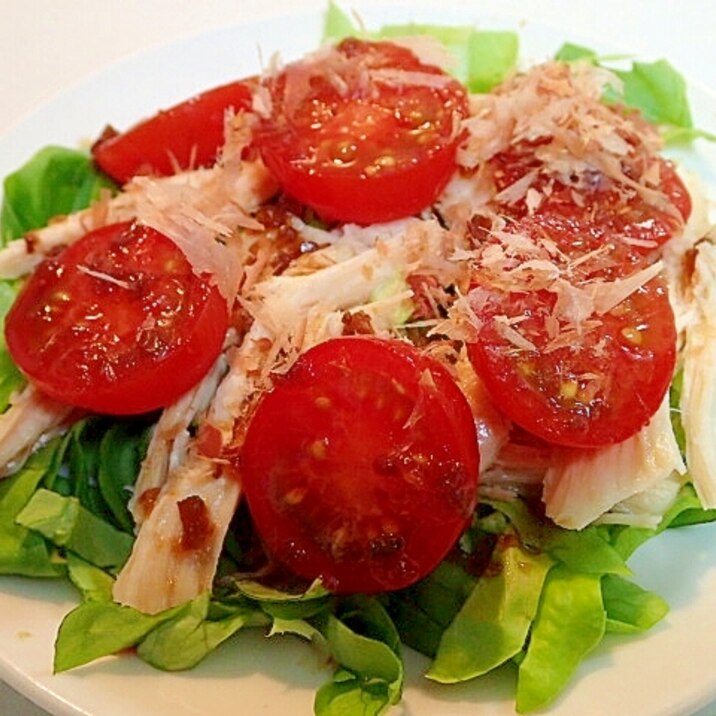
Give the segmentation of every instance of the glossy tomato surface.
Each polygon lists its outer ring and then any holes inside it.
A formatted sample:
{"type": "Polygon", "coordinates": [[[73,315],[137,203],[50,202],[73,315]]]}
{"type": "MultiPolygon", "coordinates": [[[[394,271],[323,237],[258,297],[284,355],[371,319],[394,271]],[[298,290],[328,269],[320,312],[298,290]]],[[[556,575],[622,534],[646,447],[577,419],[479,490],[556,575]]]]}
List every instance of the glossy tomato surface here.
{"type": "Polygon", "coordinates": [[[120,133],[109,132],[93,145],[92,154],[95,161],[102,170],[122,185],[136,175],[168,176],[183,170],[211,165],[216,159],[219,151],[224,142],[224,128],[227,110],[238,112],[251,108],[252,92],[247,82],[237,81],[207,91],[159,113],[120,133]]]}
{"type": "Polygon", "coordinates": [[[490,159],[488,169],[494,181],[496,210],[506,219],[500,232],[494,233],[478,220],[467,230],[480,256],[473,266],[473,288],[469,301],[479,326],[477,339],[469,346],[469,356],[496,404],[518,425],[549,442],[574,447],[595,447],[623,441],[643,427],[659,407],[672,379],[676,361],[676,331],[666,285],[659,276],[645,282],[635,278],[658,260],[662,246],[682,229],[692,210],[689,194],[670,162],[655,158],[650,175],[658,180],[656,187],[619,185],[595,169],[573,174],[568,184],[563,176],[552,176],[540,163],[539,144],[521,143],[490,159]],[[501,193],[525,178],[529,178],[533,204],[528,206],[526,193],[516,201],[501,200],[501,193]],[[632,281],[630,289],[622,293],[620,287],[632,281]],[[490,270],[490,265],[502,265],[502,270],[490,270]]]}
{"type": "Polygon", "coordinates": [[[676,356],[676,330],[666,287],[660,279],[654,278],[610,311],[585,323],[581,332],[573,329],[561,345],[556,341],[553,312],[558,296],[546,291],[523,293],[489,292],[489,298],[473,296],[473,308],[481,323],[478,339],[468,347],[470,358],[492,398],[504,413],[520,426],[551,443],[580,447],[595,447],[624,441],[646,424],[659,407],[673,376],[676,356]],[[521,339],[532,345],[520,345],[504,328],[511,323],[521,339]]]}
{"type": "Polygon", "coordinates": [[[56,257],[46,259],[30,276],[9,313],[5,329],[8,348],[19,367],[44,392],[59,401],[99,413],[118,414],[142,413],[170,404],[202,378],[220,353],[228,323],[226,303],[214,285],[195,275],[183,252],[168,238],[152,228],[134,223],[119,223],[91,231],[56,257]]]}
{"type": "Polygon", "coordinates": [[[344,337],[324,342],[302,354],[292,368],[261,401],[250,423],[241,455],[241,480],[253,519],[269,553],[292,572],[308,579],[321,578],[328,589],[337,592],[375,592],[405,587],[431,571],[454,545],[475,508],[479,452],[472,415],[466,400],[445,368],[407,344],[368,337],[344,337]]]}
{"type": "Polygon", "coordinates": [[[387,221],[415,214],[431,205],[455,169],[460,119],[467,114],[466,92],[461,85],[438,68],[421,62],[410,50],[390,43],[347,39],[335,47],[290,65],[264,81],[264,88],[271,100],[256,137],[262,157],[287,194],[313,208],[325,220],[366,224],[387,221]]]}

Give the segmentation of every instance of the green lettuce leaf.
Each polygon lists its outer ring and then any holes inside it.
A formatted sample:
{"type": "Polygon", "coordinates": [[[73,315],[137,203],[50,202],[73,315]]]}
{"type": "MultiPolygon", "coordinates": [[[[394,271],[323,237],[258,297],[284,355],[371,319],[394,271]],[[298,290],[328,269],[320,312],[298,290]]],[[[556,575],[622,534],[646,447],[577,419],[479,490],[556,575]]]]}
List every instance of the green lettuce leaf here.
{"type": "Polygon", "coordinates": [[[0,281],[0,413],[8,407],[11,395],[21,389],[26,382],[24,377],[16,366],[7,349],[4,334],[4,328],[5,318],[13,303],[17,294],[18,288],[16,282],[0,281]]]}
{"type": "Polygon", "coordinates": [[[20,525],[38,533],[54,544],[72,551],[92,564],[101,567],[121,567],[129,556],[134,541],[132,536],[118,530],[97,517],[82,506],[77,498],[63,496],[53,491],[42,488],[34,492],[30,500],[18,515],[15,521],[20,525]]]}
{"type": "Polygon", "coordinates": [[[70,552],[66,554],[67,571],[69,579],[82,595],[83,601],[111,602],[114,579],[112,575],[82,559],[74,553],[70,552]]]}
{"type": "Polygon", "coordinates": [[[75,423],[61,439],[60,451],[62,468],[46,480],[46,487],[62,495],[76,497],[84,508],[105,522],[130,535],[134,534],[134,522],[127,507],[140,466],[148,445],[149,427],[145,418],[125,419],[91,417],[75,423]]]}
{"type": "Polygon", "coordinates": [[[565,42],[555,54],[555,59],[564,62],[573,62],[579,60],[591,61],[596,63],[599,59],[598,54],[590,48],[570,42],[565,42]]]}
{"type": "Polygon", "coordinates": [[[372,716],[383,713],[391,706],[399,702],[402,692],[404,677],[404,669],[400,653],[400,642],[398,634],[389,616],[376,599],[365,597],[355,597],[345,600],[336,614],[329,614],[319,627],[331,656],[339,666],[331,680],[318,690],[314,703],[315,716],[372,716]]]}
{"type": "Polygon", "coordinates": [[[143,421],[125,420],[112,423],[103,435],[99,444],[99,458],[97,474],[97,483],[103,499],[115,524],[124,531],[131,534],[134,529],[134,520],[129,511],[127,505],[132,493],[132,488],[137,478],[142,461],[146,453],[149,441],[149,431],[143,421]]]}
{"type": "Polygon", "coordinates": [[[360,30],[346,12],[341,9],[336,3],[330,0],[324,16],[323,29],[323,42],[330,41],[338,42],[344,38],[358,36],[360,35],[360,30]]]}
{"type": "Polygon", "coordinates": [[[4,244],[23,235],[30,230],[45,226],[51,218],[77,211],[88,206],[99,194],[101,189],[116,187],[106,177],[95,169],[90,157],[84,152],[57,146],[49,146],[40,150],[24,165],[5,178],[3,186],[3,202],[0,211],[0,242],[4,244]]]}
{"type": "Polygon", "coordinates": [[[547,576],[536,616],[531,631],[526,653],[519,666],[516,701],[517,712],[522,713],[543,708],[554,700],[567,683],[582,660],[601,640],[605,632],[606,616],[602,603],[600,578],[593,574],[576,573],[562,565],[557,565],[547,576]]]}
{"type": "Polygon", "coordinates": [[[518,533],[521,541],[528,549],[546,552],[554,559],[563,563],[577,571],[599,574],[609,573],[622,574],[630,573],[622,555],[605,539],[601,531],[595,527],[588,527],[580,531],[569,530],[558,527],[548,520],[536,518],[521,499],[508,502],[491,502],[490,504],[508,517],[518,533]]]}
{"type": "Polygon", "coordinates": [[[148,615],[131,608],[113,602],[93,599],[84,602],[69,613],[61,623],[55,645],[54,668],[55,673],[66,671],[137,645],[157,626],[189,610],[190,605],[184,605],[153,615],[148,615]]]}
{"type": "Polygon", "coordinates": [[[474,30],[471,34],[468,41],[468,72],[466,80],[466,85],[470,91],[482,93],[487,92],[503,82],[516,68],[519,50],[519,39],[516,33],[508,31],[498,31],[474,30]]]}
{"type": "Polygon", "coordinates": [[[462,608],[443,634],[434,660],[427,673],[428,678],[444,683],[451,683],[470,679],[486,673],[509,660],[521,651],[536,613],[544,581],[554,561],[546,554],[527,551],[513,538],[504,540],[505,544],[498,543],[492,558],[493,566],[487,574],[480,578],[462,608]]]}
{"type": "Polygon", "coordinates": [[[401,642],[429,657],[435,656],[443,633],[456,616],[474,588],[476,579],[457,564],[445,560],[431,573],[414,585],[398,592],[391,592],[384,595],[383,600],[400,634],[401,642]]]}
{"type": "Polygon", "coordinates": [[[56,577],[61,575],[65,569],[57,562],[51,550],[41,535],[16,522],[18,516],[26,506],[41,483],[53,466],[58,445],[53,442],[30,457],[24,467],[16,474],[3,479],[0,483],[0,573],[36,577],[56,577]]]}
{"type": "Polygon", "coordinates": [[[686,83],[682,75],[668,62],[662,59],[651,63],[635,61],[629,71],[614,71],[623,83],[623,100],[629,106],[639,108],[644,117],[651,123],[691,129],[693,123],[688,101],[686,83]]]}
{"type": "Polygon", "coordinates": [[[213,605],[209,593],[205,592],[184,606],[182,610],[171,619],[164,621],[147,635],[138,645],[137,652],[142,659],[156,668],[169,671],[183,670],[192,668],[202,660],[212,651],[243,627],[265,625],[269,620],[256,608],[244,603],[213,605]]]}
{"type": "Polygon", "coordinates": [[[614,575],[606,575],[602,580],[602,595],[607,617],[606,627],[608,632],[627,634],[641,633],[651,628],[667,614],[669,609],[668,604],[659,596],[624,578],[614,575]]]}
{"type": "Polygon", "coordinates": [[[317,580],[306,589],[297,592],[284,590],[267,586],[256,581],[244,578],[240,579],[229,578],[222,581],[225,587],[230,584],[240,595],[255,602],[268,616],[284,621],[308,619],[328,609],[332,603],[331,594],[323,587],[321,581],[317,580]]]}

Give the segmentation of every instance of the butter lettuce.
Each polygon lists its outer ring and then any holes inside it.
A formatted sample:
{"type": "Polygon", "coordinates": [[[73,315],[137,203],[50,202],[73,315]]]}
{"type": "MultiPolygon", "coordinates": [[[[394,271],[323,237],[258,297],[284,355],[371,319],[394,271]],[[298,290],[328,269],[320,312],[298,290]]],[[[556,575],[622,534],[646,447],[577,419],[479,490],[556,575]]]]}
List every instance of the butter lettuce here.
{"type": "Polygon", "coordinates": [[[88,154],[81,151],[58,146],[48,146],[38,151],[27,163],[5,178],[3,185],[3,201],[0,210],[0,244],[20,237],[28,231],[45,226],[51,218],[77,211],[86,207],[98,197],[102,188],[114,189],[115,185],[95,168],[88,154]]]}

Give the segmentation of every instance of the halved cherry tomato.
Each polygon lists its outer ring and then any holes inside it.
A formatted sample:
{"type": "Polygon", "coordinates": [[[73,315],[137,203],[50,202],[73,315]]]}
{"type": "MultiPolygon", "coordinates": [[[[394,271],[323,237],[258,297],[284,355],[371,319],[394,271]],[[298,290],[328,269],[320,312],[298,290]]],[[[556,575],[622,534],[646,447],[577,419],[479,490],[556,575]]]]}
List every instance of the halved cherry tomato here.
{"type": "Polygon", "coordinates": [[[165,176],[174,174],[181,170],[212,165],[224,141],[224,126],[226,113],[230,108],[237,112],[249,109],[252,103],[252,94],[249,84],[244,81],[237,81],[209,90],[159,113],[143,121],[122,133],[109,133],[97,141],[92,148],[92,154],[95,161],[102,170],[122,185],[137,174],[165,176]]]}
{"type": "Polygon", "coordinates": [[[228,309],[217,288],[195,274],[183,253],[169,238],[152,228],[135,223],[119,223],[91,231],[56,257],[46,259],[29,278],[7,316],[5,331],[8,348],[16,363],[42,391],[59,401],[99,413],[120,414],[141,413],[168,405],[201,379],[219,355],[228,325],[228,309]]]}
{"type": "MultiPolygon", "coordinates": [[[[515,423],[549,442],[568,446],[593,447],[624,441],[646,424],[659,407],[672,378],[676,360],[676,330],[665,284],[656,277],[604,315],[583,316],[577,325],[563,325],[554,312],[560,290],[536,283],[531,287],[528,268],[523,285],[494,287],[481,280],[477,263],[472,305],[481,325],[477,341],[469,346],[469,356],[495,402],[515,423]]],[[[531,186],[539,192],[539,202],[529,210],[525,199],[502,205],[496,197],[497,209],[507,217],[503,238],[509,247],[509,234],[519,234],[535,251],[510,247],[511,270],[518,271],[522,250],[527,267],[531,258],[564,272],[559,279],[571,283],[575,294],[562,290],[561,299],[569,304],[580,290],[592,291],[597,281],[612,282],[633,273],[658,258],[660,247],[678,231],[691,212],[690,196],[670,163],[659,159],[660,189],[674,208],[654,206],[636,191],[625,191],[596,171],[577,178],[573,187],[544,172],[534,144],[523,143],[489,160],[496,191],[502,191],[533,171],[531,186]]],[[[483,229],[478,221],[471,233],[478,249],[500,240],[483,229]]]]}
{"type": "Polygon", "coordinates": [[[466,90],[438,68],[421,63],[411,51],[390,43],[348,39],[321,55],[320,60],[305,60],[287,66],[281,73],[264,81],[271,98],[270,114],[262,122],[255,138],[263,160],[287,193],[312,208],[325,220],[366,224],[387,221],[415,214],[432,204],[456,168],[455,156],[459,137],[459,120],[467,114],[466,90]]]}
{"type": "Polygon", "coordinates": [[[469,404],[445,368],[410,345],[368,337],[344,337],[327,341],[302,354],[289,372],[262,398],[250,423],[240,457],[240,474],[251,515],[270,555],[294,573],[307,579],[322,578],[326,587],[335,592],[374,592],[405,587],[433,569],[452,547],[466,525],[475,507],[479,449],[469,404]]]}
{"type": "Polygon", "coordinates": [[[550,349],[549,345],[554,335],[552,312],[557,296],[546,291],[515,293],[490,292],[486,301],[484,293],[472,305],[482,324],[477,341],[468,346],[470,358],[493,400],[518,425],[552,443],[569,446],[593,447],[624,441],[646,424],[659,407],[673,376],[676,356],[676,333],[673,315],[664,283],[656,277],[600,318],[593,315],[591,326],[585,326],[581,335],[575,331],[567,345],[550,349]],[[511,322],[511,327],[535,347],[519,346],[504,329],[511,322]]]}

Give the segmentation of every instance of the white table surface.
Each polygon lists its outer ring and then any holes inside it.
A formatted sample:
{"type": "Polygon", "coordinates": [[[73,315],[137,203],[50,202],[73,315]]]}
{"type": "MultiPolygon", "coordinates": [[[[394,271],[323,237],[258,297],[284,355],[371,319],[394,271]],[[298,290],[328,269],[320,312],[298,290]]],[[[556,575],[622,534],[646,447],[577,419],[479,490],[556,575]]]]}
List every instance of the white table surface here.
{"type": "MultiPolygon", "coordinates": [[[[0,0],[0,136],[38,108],[83,78],[130,54],[204,31],[239,23],[246,17],[267,16],[283,11],[306,7],[324,8],[323,0],[221,0],[181,3],[173,0],[0,0]]],[[[541,22],[565,29],[565,38],[581,36],[603,39],[610,44],[647,57],[664,56],[687,75],[716,89],[716,3],[699,0],[606,0],[583,2],[576,0],[539,0],[541,22]]],[[[0,713],[7,716],[48,716],[42,711],[0,681],[0,713]]],[[[537,3],[526,0],[502,0],[484,5],[491,15],[534,16],[537,3]]],[[[716,716],[716,704],[700,711],[699,716],[716,716]]],[[[465,0],[465,6],[474,17],[478,4],[465,0]]],[[[408,18],[410,2],[403,0],[408,18]]],[[[340,2],[342,7],[350,7],[350,1],[340,2]]]]}

